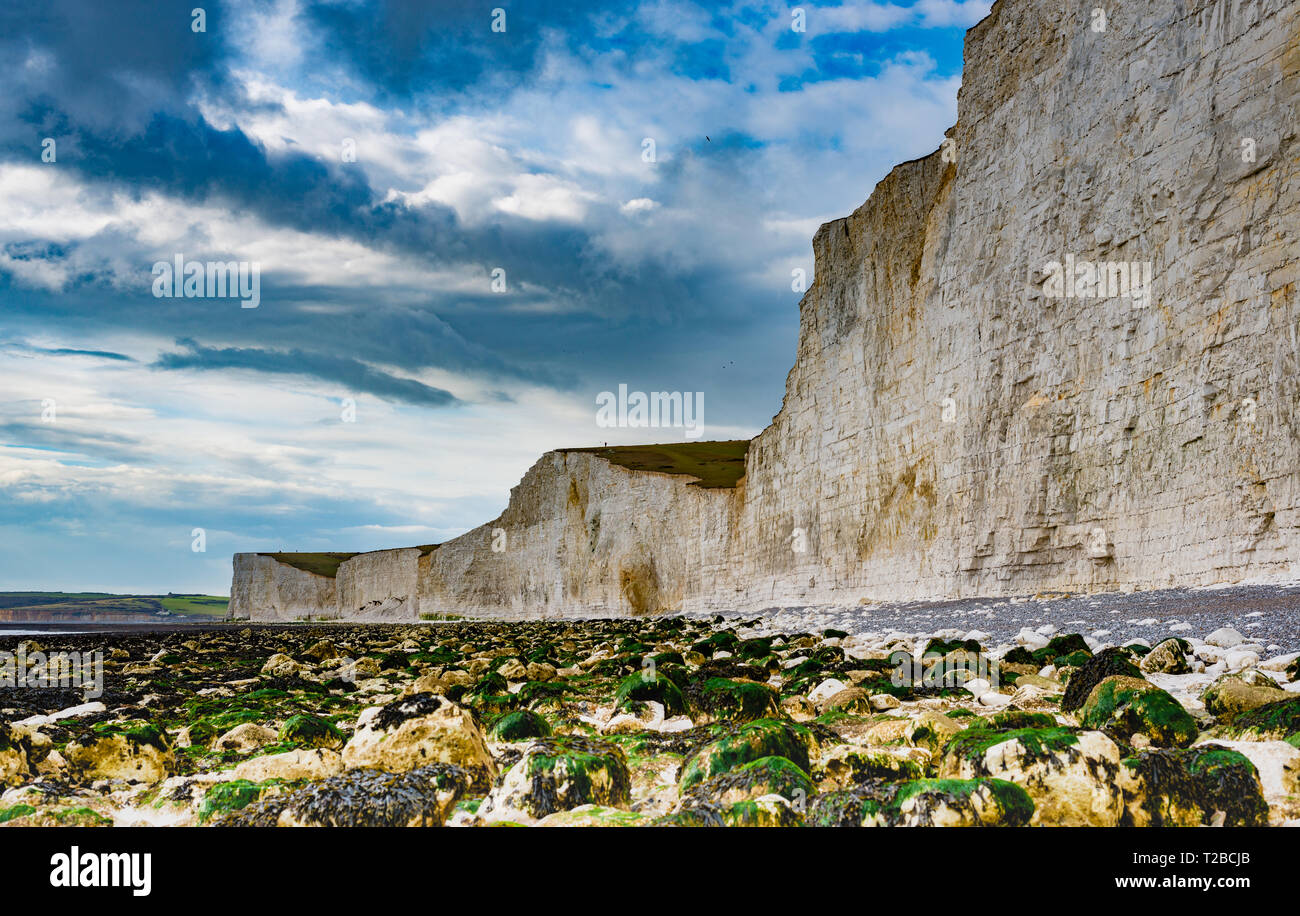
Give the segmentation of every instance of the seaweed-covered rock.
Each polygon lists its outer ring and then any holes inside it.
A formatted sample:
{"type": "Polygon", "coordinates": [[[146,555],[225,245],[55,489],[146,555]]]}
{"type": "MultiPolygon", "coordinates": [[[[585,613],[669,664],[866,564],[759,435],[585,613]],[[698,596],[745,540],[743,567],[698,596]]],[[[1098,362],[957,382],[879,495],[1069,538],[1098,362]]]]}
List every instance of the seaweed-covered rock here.
{"type": "Polygon", "coordinates": [[[1051,638],[1046,647],[1042,651],[1049,660],[1064,656],[1071,656],[1080,653],[1091,657],[1092,652],[1083,636],[1077,633],[1059,635],[1051,638]]]}
{"type": "Polygon", "coordinates": [[[1170,694],[1145,680],[1121,676],[1110,676],[1095,686],[1078,713],[1079,722],[1086,728],[1099,729],[1129,742],[1136,735],[1143,735],[1154,745],[1162,747],[1186,747],[1194,741],[1199,733],[1195,720],[1170,694]]]}
{"type": "Polygon", "coordinates": [[[803,816],[789,800],[779,795],[773,794],[736,802],[730,805],[718,805],[693,799],[689,799],[671,813],[655,820],[653,826],[692,827],[794,827],[803,824],[803,816]]]}
{"type": "Polygon", "coordinates": [[[956,640],[946,641],[935,636],[927,642],[922,655],[927,656],[934,654],[945,655],[958,651],[964,651],[974,654],[982,652],[982,647],[977,640],[956,640]]]}
{"type": "Polygon", "coordinates": [[[493,789],[479,810],[479,816],[489,821],[531,821],[543,818],[555,812],[592,804],[610,807],[626,806],[630,800],[631,781],[624,752],[616,743],[576,735],[542,738],[526,748],[520,760],[510,768],[499,785],[493,789]]]}
{"type": "Polygon", "coordinates": [[[731,651],[740,641],[736,634],[728,630],[716,631],[704,639],[697,642],[690,647],[691,651],[696,652],[711,658],[719,651],[731,651]]]}
{"type": "Polygon", "coordinates": [[[1228,826],[1256,826],[1266,823],[1268,808],[1255,766],[1241,753],[1211,744],[1204,744],[1188,749],[1148,748],[1122,761],[1119,784],[1125,795],[1126,812],[1124,823],[1139,826],[1191,826],[1217,824],[1228,826]]]}
{"type": "Polygon", "coordinates": [[[209,747],[218,734],[216,728],[206,720],[201,719],[180,729],[174,741],[175,747],[180,748],[196,747],[203,748],[209,747]]]}
{"type": "Polygon", "coordinates": [[[1300,733],[1300,696],[1291,696],[1239,714],[1225,728],[1219,729],[1224,737],[1254,740],[1287,739],[1300,733]]]}
{"type": "MultiPolygon", "coordinates": [[[[1046,728],[1052,728],[1058,725],[1055,716],[1047,713],[1014,709],[995,713],[986,720],[993,729],[1004,730],[1046,728]]],[[[975,725],[980,723],[971,723],[975,725]]]]}
{"type": "Polygon", "coordinates": [[[496,741],[517,741],[550,736],[551,729],[545,718],[531,710],[520,710],[506,714],[499,719],[491,726],[490,735],[496,741]]]}
{"type": "Polygon", "coordinates": [[[327,639],[320,639],[302,653],[323,664],[340,658],[340,654],[333,640],[327,639]]]}
{"type": "Polygon", "coordinates": [[[635,711],[639,702],[658,702],[669,715],[677,715],[686,712],[686,701],[680,688],[667,676],[651,675],[644,672],[628,676],[621,681],[615,697],[615,710],[635,711]]]}
{"type": "Polygon", "coordinates": [[[1264,795],[1270,806],[1270,820],[1281,821],[1293,818],[1300,814],[1300,749],[1285,741],[1235,741],[1215,739],[1207,743],[1242,754],[1255,766],[1264,795]]]}
{"type": "MultiPolygon", "coordinates": [[[[873,711],[872,698],[869,692],[859,687],[849,687],[834,694],[820,703],[819,708],[820,713],[835,712],[854,714],[869,714],[873,711]]],[[[898,701],[890,697],[894,706],[898,706],[898,701]]],[[[883,697],[888,695],[879,694],[883,697]]]]}
{"type": "Polygon", "coordinates": [[[457,801],[468,789],[472,776],[461,768],[445,764],[432,764],[399,773],[368,769],[357,769],[280,794],[264,796],[258,801],[219,817],[213,822],[217,826],[345,826],[350,827],[441,826],[457,801]]]}
{"type": "Polygon", "coordinates": [[[1243,672],[1223,675],[1202,693],[1201,698],[1207,711],[1222,720],[1230,720],[1239,714],[1277,701],[1290,699],[1292,695],[1278,687],[1271,679],[1257,671],[1249,670],[1243,672]]]}
{"type": "Polygon", "coordinates": [[[880,810],[891,803],[897,791],[897,785],[877,779],[868,781],[843,789],[824,792],[815,799],[805,820],[806,825],[821,827],[849,827],[874,826],[876,816],[880,810]]]}
{"type": "Polygon", "coordinates": [[[780,703],[780,712],[787,717],[796,722],[804,722],[817,718],[817,710],[814,704],[803,695],[793,695],[782,699],[780,703]]]}
{"type": "Polygon", "coordinates": [[[1072,826],[1088,825],[1117,826],[1123,811],[1123,798],[1115,783],[1121,756],[1118,746],[1102,732],[1069,729],[1053,725],[1000,730],[985,724],[976,724],[948,742],[937,771],[941,778],[971,779],[991,776],[1021,785],[1035,803],[1033,823],[1072,826]]]}
{"type": "Polygon", "coordinates": [[[965,729],[963,723],[935,710],[924,709],[914,715],[904,733],[909,743],[914,746],[927,748],[933,754],[938,755],[948,740],[965,729]]]}
{"type": "Polygon", "coordinates": [[[810,777],[803,769],[784,757],[769,756],[755,760],[695,784],[684,797],[683,804],[687,806],[696,801],[728,808],[741,801],[751,801],[767,795],[778,795],[795,804],[799,810],[805,809],[807,802],[815,793],[810,777]]]}
{"type": "Polygon", "coordinates": [[[775,690],[763,684],[722,677],[710,677],[703,680],[693,680],[687,687],[686,694],[694,717],[701,722],[725,720],[740,722],[772,717],[778,715],[778,699],[775,690]]]}
{"type": "Polygon", "coordinates": [[[258,800],[266,788],[255,781],[251,781],[245,778],[236,778],[229,781],[218,783],[207,790],[200,807],[198,819],[200,825],[208,822],[213,816],[241,809],[258,800]]]}
{"type": "Polygon", "coordinates": [[[1067,713],[1081,707],[1088,698],[1094,687],[1110,676],[1119,675],[1141,679],[1142,675],[1140,669],[1135,665],[1126,651],[1116,648],[1111,648],[1100,651],[1070,675],[1061,704],[1061,709],[1067,713]]]}
{"type": "Polygon", "coordinates": [[[1042,666],[1030,651],[1022,646],[1015,646],[1006,652],[1002,659],[1003,665],[1011,665],[1022,666],[1035,672],[1042,666]]]}
{"type": "Polygon", "coordinates": [[[873,820],[876,826],[1023,826],[1031,822],[1034,810],[1033,802],[1021,786],[998,779],[950,780],[934,779],[902,783],[890,804],[878,812],[873,820]]]}
{"type": "Polygon", "coordinates": [[[1185,657],[1190,651],[1190,646],[1186,641],[1175,637],[1164,640],[1156,645],[1140,661],[1138,667],[1143,673],[1185,674],[1191,670],[1185,657]]]}
{"type": "Polygon", "coordinates": [[[75,781],[92,781],[96,779],[120,779],[132,782],[151,784],[166,778],[175,770],[175,759],[163,731],[151,723],[133,720],[124,722],[101,723],[65,746],[63,755],[68,765],[69,776],[75,781]]]}
{"type": "Polygon", "coordinates": [[[370,767],[395,772],[413,769],[435,762],[459,766],[473,774],[477,782],[495,775],[495,766],[482,735],[470,712],[444,697],[431,694],[415,694],[378,707],[369,707],[359,716],[354,734],[343,750],[343,761],[348,768],[370,767]]]}
{"type": "Polygon", "coordinates": [[[275,743],[278,739],[277,731],[255,723],[247,722],[236,726],[217,738],[214,745],[216,749],[240,753],[249,753],[267,745],[275,743]]]}
{"type": "Polygon", "coordinates": [[[0,719],[0,786],[19,784],[31,776],[29,755],[30,739],[30,731],[19,726],[13,726],[0,719]]]}
{"type": "Polygon", "coordinates": [[[678,784],[680,793],[684,794],[694,785],[706,779],[764,757],[785,757],[807,773],[810,767],[810,753],[816,746],[815,738],[806,726],[780,720],[762,719],[734,727],[689,755],[683,764],[678,784]]]}
{"type": "Polygon", "coordinates": [[[817,826],[1024,826],[1032,820],[1035,805],[1023,788],[1007,781],[996,779],[923,779],[896,785],[877,782],[838,792],[825,793],[817,798],[805,822],[817,826]]]}
{"type": "Polygon", "coordinates": [[[541,827],[618,827],[645,826],[653,820],[641,814],[623,809],[593,804],[588,804],[550,814],[535,825],[541,827]]]}
{"type": "Polygon", "coordinates": [[[305,669],[303,665],[285,653],[276,653],[271,656],[261,669],[261,673],[273,677],[289,677],[301,675],[305,669]]]}
{"type": "Polygon", "coordinates": [[[873,781],[897,782],[922,778],[931,756],[925,749],[887,746],[870,748],[851,745],[836,745],[823,754],[814,771],[819,787],[823,792],[840,790],[873,781]]]}
{"type": "Polygon", "coordinates": [[[344,735],[332,722],[321,717],[308,714],[295,714],[287,719],[279,730],[279,741],[305,745],[309,747],[338,748],[344,744],[344,735]]]}

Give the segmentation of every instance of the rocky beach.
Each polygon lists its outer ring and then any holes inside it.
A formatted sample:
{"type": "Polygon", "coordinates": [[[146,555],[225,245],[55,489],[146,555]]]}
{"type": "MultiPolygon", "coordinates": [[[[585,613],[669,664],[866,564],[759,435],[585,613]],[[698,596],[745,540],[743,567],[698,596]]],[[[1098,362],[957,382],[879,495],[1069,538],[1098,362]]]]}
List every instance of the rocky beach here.
{"type": "Polygon", "coordinates": [[[920,627],[930,615],[954,621],[953,609],[777,610],[761,617],[695,616],[514,622],[245,625],[0,639],[0,650],[27,663],[29,683],[62,652],[103,653],[103,691],[50,687],[0,688],[0,822],[4,825],[527,826],[1297,825],[1300,815],[1300,645],[1268,632],[1249,611],[1224,620],[1223,607],[1286,597],[1274,589],[1168,594],[1157,618],[1094,612],[1092,626],[1069,628],[1084,598],[1028,599],[1020,628],[1006,624],[1007,608],[972,607],[960,626],[920,627]]]}

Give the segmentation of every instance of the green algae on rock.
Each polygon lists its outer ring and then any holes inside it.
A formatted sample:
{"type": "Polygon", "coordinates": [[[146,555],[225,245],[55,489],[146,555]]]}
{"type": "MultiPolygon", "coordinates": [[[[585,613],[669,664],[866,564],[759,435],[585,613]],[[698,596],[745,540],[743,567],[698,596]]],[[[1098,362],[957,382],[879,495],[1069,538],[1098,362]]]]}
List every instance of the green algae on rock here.
{"type": "Polygon", "coordinates": [[[1185,657],[1191,652],[1191,646],[1184,640],[1177,638],[1169,638],[1155,645],[1140,661],[1139,668],[1143,673],[1183,674],[1189,672],[1190,668],[1185,657]]]}
{"type": "Polygon", "coordinates": [[[1223,675],[1201,693],[1201,699],[1207,711],[1220,720],[1231,720],[1240,714],[1275,702],[1289,700],[1293,696],[1282,689],[1270,678],[1257,671],[1246,671],[1223,675]]]}
{"type": "Polygon", "coordinates": [[[678,783],[679,791],[683,794],[696,784],[708,778],[765,757],[782,757],[792,762],[806,773],[810,768],[810,750],[815,747],[816,740],[806,726],[775,719],[761,719],[728,729],[723,735],[707,743],[689,756],[683,765],[678,783]]]}
{"type": "Polygon", "coordinates": [[[1032,824],[1115,826],[1122,814],[1122,797],[1115,783],[1121,753],[1115,743],[1101,732],[1078,730],[1059,726],[1000,729],[991,724],[976,724],[949,741],[937,768],[939,777],[970,779],[991,776],[1021,785],[1036,804],[1032,824]]]}
{"type": "Polygon", "coordinates": [[[576,735],[542,738],[526,748],[520,760],[511,767],[480,808],[478,814],[493,820],[524,820],[541,819],[555,812],[590,804],[612,807],[626,806],[630,800],[630,776],[624,751],[617,743],[576,735]]]}
{"type": "Polygon", "coordinates": [[[461,768],[445,764],[433,764],[399,773],[358,769],[279,794],[263,796],[258,800],[228,811],[214,819],[214,826],[299,826],[400,827],[441,826],[459,798],[468,790],[472,776],[461,768]]]}
{"type": "Polygon", "coordinates": [[[138,721],[99,724],[63,749],[70,777],[84,781],[99,779],[122,779],[130,782],[151,783],[159,782],[175,770],[175,758],[163,732],[150,722],[138,721]]]}
{"type": "MultiPolygon", "coordinates": [[[[897,639],[788,634],[733,619],[678,617],[613,620],[282,626],[125,636],[105,664],[110,692],[119,677],[129,689],[63,720],[35,719],[80,702],[80,695],[55,695],[33,707],[34,693],[12,697],[6,716],[31,715],[34,722],[2,730],[16,769],[4,805],[33,807],[12,824],[70,823],[295,824],[786,826],[846,822],[877,825],[1018,823],[1041,824],[1110,824],[1133,821],[1128,806],[1141,804],[1143,783],[1121,773],[1120,758],[1142,758],[1147,734],[1112,728],[1114,739],[1041,705],[1036,690],[1006,694],[998,707],[971,700],[968,690],[905,689],[885,699],[897,639]],[[150,738],[174,748],[176,774],[156,783],[84,775],[64,758],[89,740],[131,734],[146,748],[150,738]],[[656,699],[636,697],[647,657],[663,690],[656,699]],[[677,688],[686,710],[671,720],[657,711],[677,688]],[[261,672],[276,654],[295,662],[294,673],[261,672]],[[338,676],[348,658],[368,659],[350,684],[338,676]],[[150,659],[160,659],[146,675],[121,674],[150,659]],[[435,765],[433,784],[405,775],[435,765]],[[714,658],[688,648],[704,643],[714,658]],[[344,752],[325,746],[343,738],[344,752]]],[[[1278,822],[1294,816],[1284,796],[1293,745],[1277,741],[1252,757],[1278,822]]],[[[1254,710],[1224,719],[1215,735],[1240,720],[1247,736],[1291,735],[1288,716],[1254,710]]],[[[943,645],[956,670],[970,650],[948,630],[943,645]]],[[[1205,814],[1182,803],[1169,821],[1193,822],[1205,814]]],[[[1129,686],[1145,694],[1156,687],[1139,680],[1129,686]]]]}
{"type": "Polygon", "coordinates": [[[686,712],[686,701],[680,688],[669,677],[660,675],[650,675],[644,672],[627,676],[620,682],[615,698],[615,709],[633,711],[637,702],[651,701],[660,703],[668,715],[677,715],[686,712]]]}
{"type": "Polygon", "coordinates": [[[1072,673],[1068,681],[1061,703],[1062,712],[1070,712],[1083,706],[1095,686],[1110,676],[1119,675],[1141,679],[1143,674],[1133,662],[1129,653],[1120,648],[1110,648],[1099,652],[1072,673]]]}
{"type": "Polygon", "coordinates": [[[278,736],[280,741],[312,747],[338,748],[344,744],[344,735],[333,723],[326,719],[315,715],[299,713],[289,717],[281,727],[278,736]]]}
{"type": "Polygon", "coordinates": [[[728,720],[742,722],[778,716],[778,697],[776,691],[764,684],[721,677],[710,677],[702,681],[694,680],[688,684],[686,695],[692,712],[702,720],[728,720]]]}
{"type": "Polygon", "coordinates": [[[831,792],[818,797],[806,822],[816,826],[1026,826],[1033,816],[1034,803],[1024,789],[1008,781],[997,779],[922,779],[900,784],[872,783],[839,792],[831,792]]]}
{"type": "Polygon", "coordinates": [[[1187,747],[1198,737],[1199,730],[1193,717],[1168,693],[1145,680],[1112,674],[1095,686],[1079,711],[1079,721],[1084,727],[1100,729],[1127,741],[1140,734],[1158,747],[1187,747]]]}
{"type": "Polygon", "coordinates": [[[552,730],[543,716],[531,710],[520,710],[505,714],[493,724],[489,732],[490,737],[499,741],[518,741],[549,736],[552,730]]]}
{"type": "Polygon", "coordinates": [[[725,807],[729,807],[741,801],[751,801],[766,795],[779,795],[803,808],[815,792],[812,782],[805,770],[784,757],[770,756],[760,758],[709,778],[692,786],[682,802],[699,801],[725,807]]]}
{"type": "Polygon", "coordinates": [[[348,768],[369,767],[398,772],[437,762],[456,765],[476,775],[477,782],[495,775],[495,765],[482,735],[469,711],[443,697],[426,693],[419,693],[397,699],[380,707],[370,707],[359,715],[354,733],[343,750],[343,761],[348,768]]]}
{"type": "Polygon", "coordinates": [[[1259,740],[1277,739],[1290,740],[1300,734],[1300,696],[1278,700],[1244,712],[1234,717],[1226,727],[1216,731],[1215,735],[1222,731],[1222,737],[1232,737],[1259,740]]]}
{"type": "Polygon", "coordinates": [[[1137,826],[1196,826],[1213,824],[1227,826],[1258,826],[1266,823],[1268,809],[1255,766],[1242,754],[1209,743],[1187,749],[1150,748],[1122,761],[1120,784],[1124,791],[1126,802],[1125,824],[1137,826]]]}

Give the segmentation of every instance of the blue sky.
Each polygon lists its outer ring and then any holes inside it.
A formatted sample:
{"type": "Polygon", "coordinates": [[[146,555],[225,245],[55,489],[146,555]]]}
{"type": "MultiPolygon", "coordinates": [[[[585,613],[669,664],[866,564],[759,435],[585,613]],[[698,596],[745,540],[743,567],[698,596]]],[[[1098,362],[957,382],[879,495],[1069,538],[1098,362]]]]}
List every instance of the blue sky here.
{"type": "Polygon", "coordinates": [[[496,516],[525,470],[550,447],[679,439],[682,431],[598,428],[595,396],[610,389],[704,392],[705,439],[751,437],[779,410],[799,323],[791,270],[812,271],[811,236],[820,223],[853,211],[894,164],[933,151],[955,119],[964,30],[988,13],[985,0],[907,0],[829,4],[625,2],[407,2],[368,0],[17,1],[0,8],[0,341],[0,589],[228,592],[231,553],[252,550],[358,550],[443,541],[496,516]],[[154,296],[152,265],[178,256],[258,265],[261,301],[154,296]],[[193,551],[193,529],[204,529],[206,550],[193,551]],[[494,8],[505,10],[504,31],[493,31],[494,8]],[[804,12],[805,31],[791,29],[794,8],[804,12]],[[205,31],[196,31],[192,11],[202,4],[205,31]]]}

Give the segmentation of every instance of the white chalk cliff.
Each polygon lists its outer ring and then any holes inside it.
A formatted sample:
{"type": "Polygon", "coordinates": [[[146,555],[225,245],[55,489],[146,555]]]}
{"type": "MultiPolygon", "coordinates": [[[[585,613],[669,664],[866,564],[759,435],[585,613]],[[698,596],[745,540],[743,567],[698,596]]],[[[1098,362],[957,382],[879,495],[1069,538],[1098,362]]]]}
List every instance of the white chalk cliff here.
{"type": "Polygon", "coordinates": [[[734,489],[701,489],[684,477],[627,470],[586,452],[549,452],[527,472],[502,516],[432,551],[386,550],[346,560],[333,581],[254,554],[237,554],[231,611],[252,618],[414,619],[421,615],[528,617],[823,603],[1163,587],[1293,577],[1300,573],[1300,297],[1300,0],[1136,0],[1107,6],[1104,30],[1096,30],[1090,7],[1049,0],[1002,0],[967,35],[958,120],[940,151],[896,167],[852,215],[822,226],[814,238],[815,281],[800,303],[800,337],[781,412],[750,446],[745,475],[734,489]],[[1150,265],[1146,295],[1055,296],[1050,263],[1150,265]],[[505,550],[492,550],[495,529],[505,531],[505,550]]]}

